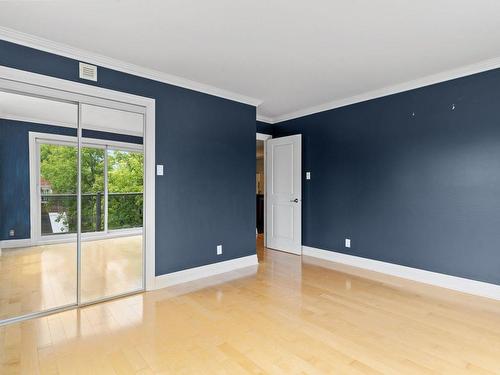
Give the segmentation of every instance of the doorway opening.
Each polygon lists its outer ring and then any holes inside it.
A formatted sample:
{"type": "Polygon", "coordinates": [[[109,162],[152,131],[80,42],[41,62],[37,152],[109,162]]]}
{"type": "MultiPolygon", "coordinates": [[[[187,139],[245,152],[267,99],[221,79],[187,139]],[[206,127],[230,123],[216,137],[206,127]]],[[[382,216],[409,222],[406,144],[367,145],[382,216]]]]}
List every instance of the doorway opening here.
{"type": "Polygon", "coordinates": [[[256,140],[256,248],[259,259],[261,259],[265,245],[266,215],[266,163],[265,159],[266,155],[266,141],[273,137],[270,135],[257,133],[256,140]]]}

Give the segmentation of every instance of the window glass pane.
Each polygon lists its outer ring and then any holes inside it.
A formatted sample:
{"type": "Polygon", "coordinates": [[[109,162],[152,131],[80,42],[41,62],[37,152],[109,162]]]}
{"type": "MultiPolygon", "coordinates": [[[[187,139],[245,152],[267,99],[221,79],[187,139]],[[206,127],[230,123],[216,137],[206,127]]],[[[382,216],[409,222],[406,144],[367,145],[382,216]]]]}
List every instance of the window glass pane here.
{"type": "Polygon", "coordinates": [[[39,183],[41,196],[40,203],[40,212],[41,236],[56,235],[61,235],[77,232],[77,196],[76,192],[77,182],[77,147],[69,145],[60,145],[39,142],[40,158],[40,179],[39,183]]]}
{"type": "Polygon", "coordinates": [[[104,159],[105,153],[105,149],[101,148],[96,148],[84,146],[81,153],[81,188],[82,196],[81,200],[82,214],[81,216],[82,220],[82,233],[93,232],[99,232],[104,230],[104,214],[105,210],[104,203],[104,175],[105,163],[104,159]]]}
{"type": "Polygon", "coordinates": [[[108,187],[109,193],[108,202],[108,229],[141,228],[143,221],[143,153],[115,150],[108,150],[108,187]]]}

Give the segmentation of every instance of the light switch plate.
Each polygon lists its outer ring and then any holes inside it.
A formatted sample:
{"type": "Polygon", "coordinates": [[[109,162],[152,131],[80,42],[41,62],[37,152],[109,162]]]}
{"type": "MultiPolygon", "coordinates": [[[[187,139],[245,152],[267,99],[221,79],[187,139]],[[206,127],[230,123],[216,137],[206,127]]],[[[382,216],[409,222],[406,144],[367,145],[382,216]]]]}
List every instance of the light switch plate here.
{"type": "Polygon", "coordinates": [[[311,178],[311,172],[306,172],[306,180],[310,180],[311,178]]]}
{"type": "Polygon", "coordinates": [[[157,175],[159,176],[163,176],[164,172],[164,166],[159,164],[156,166],[157,170],[157,175]]]}
{"type": "Polygon", "coordinates": [[[351,246],[351,240],[347,238],[345,240],[345,246],[346,248],[350,248],[351,246]]]}
{"type": "Polygon", "coordinates": [[[217,255],[222,255],[222,245],[217,245],[217,255]]]}

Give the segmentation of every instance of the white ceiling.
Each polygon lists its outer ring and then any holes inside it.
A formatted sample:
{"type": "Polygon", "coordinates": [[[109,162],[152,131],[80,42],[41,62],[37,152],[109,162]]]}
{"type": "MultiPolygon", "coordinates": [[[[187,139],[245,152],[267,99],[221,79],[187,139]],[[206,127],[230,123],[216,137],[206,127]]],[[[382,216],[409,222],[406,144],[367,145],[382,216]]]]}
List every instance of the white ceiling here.
{"type": "Polygon", "coordinates": [[[111,1],[80,1],[0,2],[0,25],[99,54],[222,89],[234,93],[262,100],[257,114],[276,120],[297,112],[329,102],[340,102],[348,98],[486,60],[500,57],[500,0],[308,0],[244,0],[133,0],[111,1]]]}

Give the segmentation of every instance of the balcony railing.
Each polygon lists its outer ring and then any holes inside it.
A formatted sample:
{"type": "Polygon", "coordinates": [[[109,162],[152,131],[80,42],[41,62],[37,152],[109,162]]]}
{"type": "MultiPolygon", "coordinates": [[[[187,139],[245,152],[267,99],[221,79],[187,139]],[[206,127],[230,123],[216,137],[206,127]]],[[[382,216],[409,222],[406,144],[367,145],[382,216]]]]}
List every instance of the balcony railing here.
{"type": "MultiPolygon", "coordinates": [[[[95,193],[81,193],[81,222],[82,232],[102,232],[106,229],[111,230],[142,227],[143,219],[143,192],[108,193],[108,204],[107,227],[105,224],[105,214],[104,193],[99,192],[95,193]]],[[[71,233],[76,233],[77,229],[77,194],[41,194],[41,229],[42,235],[49,235],[71,233]]]]}

